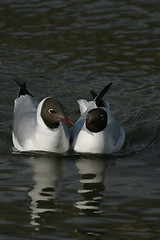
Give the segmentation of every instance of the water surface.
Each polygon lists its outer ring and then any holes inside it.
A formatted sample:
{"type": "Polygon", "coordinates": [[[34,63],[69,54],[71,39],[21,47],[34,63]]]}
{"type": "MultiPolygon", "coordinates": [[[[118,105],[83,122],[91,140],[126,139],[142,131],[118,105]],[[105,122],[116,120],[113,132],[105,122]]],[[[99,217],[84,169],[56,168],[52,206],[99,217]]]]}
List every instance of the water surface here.
{"type": "Polygon", "coordinates": [[[156,240],[160,238],[160,231],[159,227],[160,219],[160,121],[159,104],[160,88],[159,82],[160,36],[160,5],[159,1],[138,1],[116,0],[84,1],[46,0],[18,1],[0,0],[0,100],[0,111],[1,115],[0,128],[0,237],[5,240],[48,239],[97,239],[152,239],[156,240]],[[18,90],[14,79],[27,83],[28,88],[38,101],[49,95],[57,98],[63,104],[68,117],[75,121],[79,115],[78,106],[76,102],[79,98],[92,99],[88,90],[93,89],[98,92],[109,82],[114,83],[104,99],[109,103],[113,113],[118,122],[123,125],[126,133],[126,141],[122,150],[118,153],[111,155],[82,155],[71,153],[62,156],[45,153],[22,153],[14,152],[11,137],[13,114],[13,104],[18,90]]]}

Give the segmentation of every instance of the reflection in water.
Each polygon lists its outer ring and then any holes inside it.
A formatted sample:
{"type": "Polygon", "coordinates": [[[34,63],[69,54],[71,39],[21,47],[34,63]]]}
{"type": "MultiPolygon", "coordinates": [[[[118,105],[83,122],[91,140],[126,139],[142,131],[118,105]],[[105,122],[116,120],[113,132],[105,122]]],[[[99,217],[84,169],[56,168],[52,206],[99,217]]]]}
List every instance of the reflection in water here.
{"type": "Polygon", "coordinates": [[[86,213],[100,213],[100,209],[99,209],[101,201],[103,200],[103,196],[101,192],[105,189],[105,187],[103,183],[104,181],[106,165],[105,166],[105,161],[101,159],[80,159],[80,160],[76,162],[76,165],[79,170],[79,174],[81,174],[80,183],[84,184],[83,185],[83,189],[79,189],[78,192],[83,196],[84,200],[76,202],[75,206],[80,209],[82,209],[86,213]]]}
{"type": "Polygon", "coordinates": [[[37,219],[40,218],[39,214],[42,213],[49,211],[57,211],[55,206],[54,204],[54,200],[56,197],[56,188],[58,183],[58,179],[59,179],[62,173],[63,164],[62,160],[58,159],[48,158],[43,156],[43,157],[36,158],[32,157],[29,162],[32,168],[34,173],[33,178],[35,184],[32,190],[28,192],[28,193],[31,198],[31,205],[30,207],[32,212],[31,215],[31,224],[34,225],[40,225],[37,223],[37,219]]]}

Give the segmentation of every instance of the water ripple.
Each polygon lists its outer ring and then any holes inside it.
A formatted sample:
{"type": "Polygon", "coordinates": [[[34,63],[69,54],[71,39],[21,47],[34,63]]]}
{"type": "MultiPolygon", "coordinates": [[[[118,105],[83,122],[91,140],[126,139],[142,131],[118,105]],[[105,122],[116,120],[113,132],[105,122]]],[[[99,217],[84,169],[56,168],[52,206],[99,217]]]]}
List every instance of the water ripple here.
{"type": "Polygon", "coordinates": [[[0,66],[0,90],[1,94],[0,109],[1,118],[0,129],[0,204],[1,210],[0,233],[3,239],[16,239],[20,240],[33,238],[38,239],[98,239],[157,239],[159,235],[159,209],[160,187],[159,178],[160,166],[159,162],[160,142],[160,117],[159,56],[160,44],[158,40],[160,34],[159,19],[160,15],[159,10],[160,5],[158,0],[151,1],[147,0],[136,1],[114,0],[110,1],[84,0],[80,1],[70,0],[31,0],[27,1],[23,0],[0,0],[0,7],[0,66]],[[71,153],[60,157],[56,155],[43,153],[18,153],[13,151],[11,137],[13,114],[13,104],[17,91],[17,87],[14,82],[15,78],[22,82],[26,81],[29,89],[38,100],[50,95],[59,99],[62,103],[68,116],[75,122],[79,116],[77,99],[81,98],[92,99],[88,90],[93,89],[98,92],[109,82],[113,83],[112,87],[104,99],[108,102],[115,117],[119,123],[123,125],[126,133],[126,139],[124,147],[121,152],[111,155],[83,155],[71,153]]]}

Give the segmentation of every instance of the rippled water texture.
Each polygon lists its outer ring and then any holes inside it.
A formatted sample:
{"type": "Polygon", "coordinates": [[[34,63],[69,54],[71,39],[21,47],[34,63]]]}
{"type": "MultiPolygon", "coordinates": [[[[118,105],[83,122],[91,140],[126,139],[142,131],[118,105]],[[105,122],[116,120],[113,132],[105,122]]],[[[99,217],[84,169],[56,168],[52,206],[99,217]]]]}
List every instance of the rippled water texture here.
{"type": "Polygon", "coordinates": [[[0,129],[0,238],[4,240],[57,239],[63,240],[96,239],[124,239],[129,240],[142,239],[160,239],[160,114],[160,70],[159,66],[160,60],[160,2],[156,0],[129,1],[125,0],[95,0],[91,1],[39,0],[0,0],[0,112],[1,116],[0,129]],[[81,155],[72,153],[62,156],[44,153],[18,153],[13,151],[11,137],[13,114],[13,104],[18,90],[14,79],[27,83],[28,88],[38,101],[49,95],[56,97],[63,104],[68,117],[75,121],[79,115],[78,106],[76,102],[79,98],[92,99],[88,90],[93,89],[99,91],[110,82],[114,83],[104,99],[109,103],[113,113],[118,122],[123,125],[126,133],[126,141],[122,150],[118,153],[111,155],[81,155]]]}

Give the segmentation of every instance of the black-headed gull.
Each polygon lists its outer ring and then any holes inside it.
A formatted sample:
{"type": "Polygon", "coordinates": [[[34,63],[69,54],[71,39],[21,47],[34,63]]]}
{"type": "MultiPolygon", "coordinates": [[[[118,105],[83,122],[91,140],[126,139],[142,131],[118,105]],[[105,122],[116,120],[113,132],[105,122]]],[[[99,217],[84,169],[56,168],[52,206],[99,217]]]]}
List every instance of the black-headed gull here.
{"type": "Polygon", "coordinates": [[[120,127],[117,122],[111,113],[109,107],[102,99],[104,95],[112,84],[110,83],[97,95],[94,91],[90,91],[94,99],[93,101],[87,101],[83,99],[78,100],[81,115],[75,124],[71,131],[72,139],[72,149],[77,152],[86,153],[111,153],[119,151],[122,147],[124,143],[125,139],[125,133],[121,125],[120,127]]]}
{"type": "Polygon", "coordinates": [[[39,104],[27,90],[25,84],[21,84],[16,81],[20,88],[19,94],[15,100],[14,111],[14,121],[12,135],[13,143],[16,149],[20,151],[46,151],[58,153],[64,153],[68,151],[70,146],[70,139],[69,135],[68,130],[65,125],[64,122],[73,126],[72,122],[65,117],[63,108],[61,104],[55,99],[48,97],[42,100],[39,104]]]}

